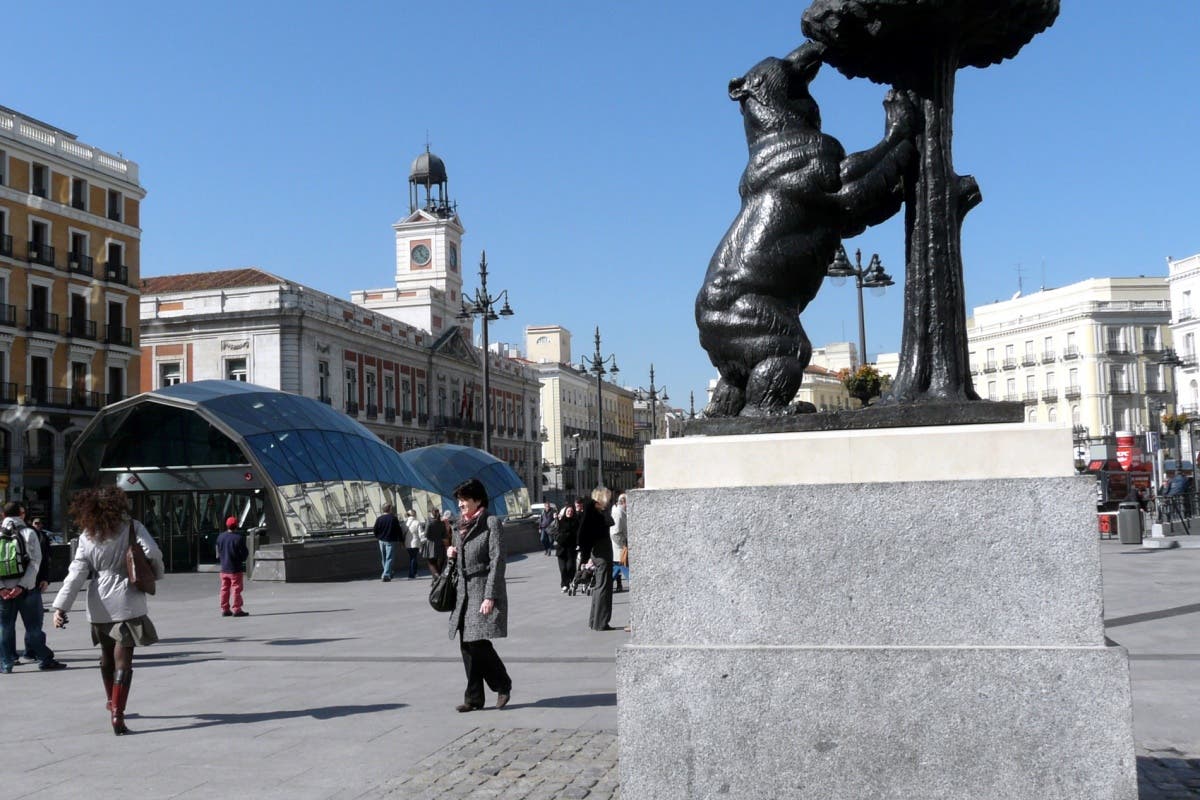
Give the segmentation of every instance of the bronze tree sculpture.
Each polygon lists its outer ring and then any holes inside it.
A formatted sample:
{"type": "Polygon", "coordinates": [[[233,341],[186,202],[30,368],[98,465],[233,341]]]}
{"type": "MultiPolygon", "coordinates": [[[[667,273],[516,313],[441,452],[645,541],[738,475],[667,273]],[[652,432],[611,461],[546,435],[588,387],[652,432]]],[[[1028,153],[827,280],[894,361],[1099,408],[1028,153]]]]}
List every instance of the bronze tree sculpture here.
{"type": "Polygon", "coordinates": [[[982,200],[974,178],[955,175],[952,162],[952,116],[956,71],[963,66],[985,67],[1015,56],[1026,43],[1056,20],[1060,0],[815,0],[803,14],[802,29],[806,36],[825,45],[824,60],[849,77],[864,77],[889,85],[909,98],[915,112],[917,158],[909,164],[904,183],[906,247],[905,315],[898,372],[888,400],[898,403],[977,400],[969,374],[960,225],[965,214],[982,200]]]}
{"type": "Polygon", "coordinates": [[[764,417],[787,412],[811,357],[811,346],[798,317],[818,291],[839,242],[895,214],[902,202],[901,177],[913,160],[911,109],[903,94],[891,92],[885,101],[886,137],[874,148],[847,156],[837,140],[821,132],[819,110],[807,87],[821,66],[823,46],[809,42],[782,59],[768,57],[729,85],[730,98],[741,104],[750,159],[739,184],[741,209],[714,253],[694,306],[701,342],[721,377],[704,414],[709,417],[764,417]]]}

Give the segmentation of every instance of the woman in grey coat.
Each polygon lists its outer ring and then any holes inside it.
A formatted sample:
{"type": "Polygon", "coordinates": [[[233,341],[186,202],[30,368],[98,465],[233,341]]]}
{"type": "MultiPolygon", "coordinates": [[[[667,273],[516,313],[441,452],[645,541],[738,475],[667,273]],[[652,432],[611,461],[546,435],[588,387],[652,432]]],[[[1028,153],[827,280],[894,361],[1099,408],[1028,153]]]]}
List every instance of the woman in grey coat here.
{"type": "Polygon", "coordinates": [[[453,490],[461,515],[453,537],[453,545],[447,549],[447,557],[458,561],[459,576],[456,606],[450,617],[449,634],[451,639],[458,633],[467,682],[463,703],[455,707],[460,713],[484,708],[484,683],[497,694],[496,709],[504,708],[510,698],[512,682],[490,640],[507,637],[507,599],[505,581],[505,553],[502,526],[498,518],[488,512],[486,489],[478,479],[471,478],[453,490]]]}

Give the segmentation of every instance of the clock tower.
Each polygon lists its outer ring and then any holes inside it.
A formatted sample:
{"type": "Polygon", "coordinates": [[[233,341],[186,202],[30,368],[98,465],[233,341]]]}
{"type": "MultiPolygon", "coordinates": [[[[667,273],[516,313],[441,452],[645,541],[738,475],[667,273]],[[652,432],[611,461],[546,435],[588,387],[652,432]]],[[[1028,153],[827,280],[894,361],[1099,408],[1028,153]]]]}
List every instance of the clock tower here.
{"type": "Polygon", "coordinates": [[[461,240],[465,231],[448,194],[448,177],[444,162],[427,149],[412,162],[408,181],[410,206],[408,215],[392,225],[395,235],[395,288],[351,292],[351,301],[439,336],[457,323],[456,316],[461,306],[462,274],[461,240]]]}

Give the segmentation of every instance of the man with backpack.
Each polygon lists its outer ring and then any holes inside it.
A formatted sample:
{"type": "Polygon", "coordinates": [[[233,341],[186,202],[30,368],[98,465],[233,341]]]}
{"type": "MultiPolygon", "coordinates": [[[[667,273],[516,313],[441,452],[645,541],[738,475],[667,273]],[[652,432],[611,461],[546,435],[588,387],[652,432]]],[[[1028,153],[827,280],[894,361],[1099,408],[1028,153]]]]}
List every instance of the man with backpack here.
{"type": "Polygon", "coordinates": [[[44,558],[48,560],[49,551],[44,552],[36,532],[24,523],[25,508],[19,502],[11,501],[4,506],[4,518],[0,525],[0,673],[11,673],[17,661],[15,627],[18,614],[25,628],[26,655],[32,655],[38,661],[40,670],[57,670],[67,666],[54,659],[54,653],[46,646],[43,628],[43,615],[42,590],[48,583],[48,576],[45,582],[39,583],[39,574],[44,558]]]}

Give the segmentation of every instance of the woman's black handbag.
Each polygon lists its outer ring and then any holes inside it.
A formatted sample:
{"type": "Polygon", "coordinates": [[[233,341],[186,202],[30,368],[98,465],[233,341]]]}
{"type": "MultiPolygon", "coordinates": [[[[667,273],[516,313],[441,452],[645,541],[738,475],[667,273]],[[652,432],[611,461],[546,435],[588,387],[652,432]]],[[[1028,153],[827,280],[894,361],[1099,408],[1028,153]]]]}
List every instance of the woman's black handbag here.
{"type": "Polygon", "coordinates": [[[455,560],[451,559],[439,575],[433,581],[429,596],[429,604],[436,612],[450,612],[455,609],[457,598],[458,574],[455,560]]]}

